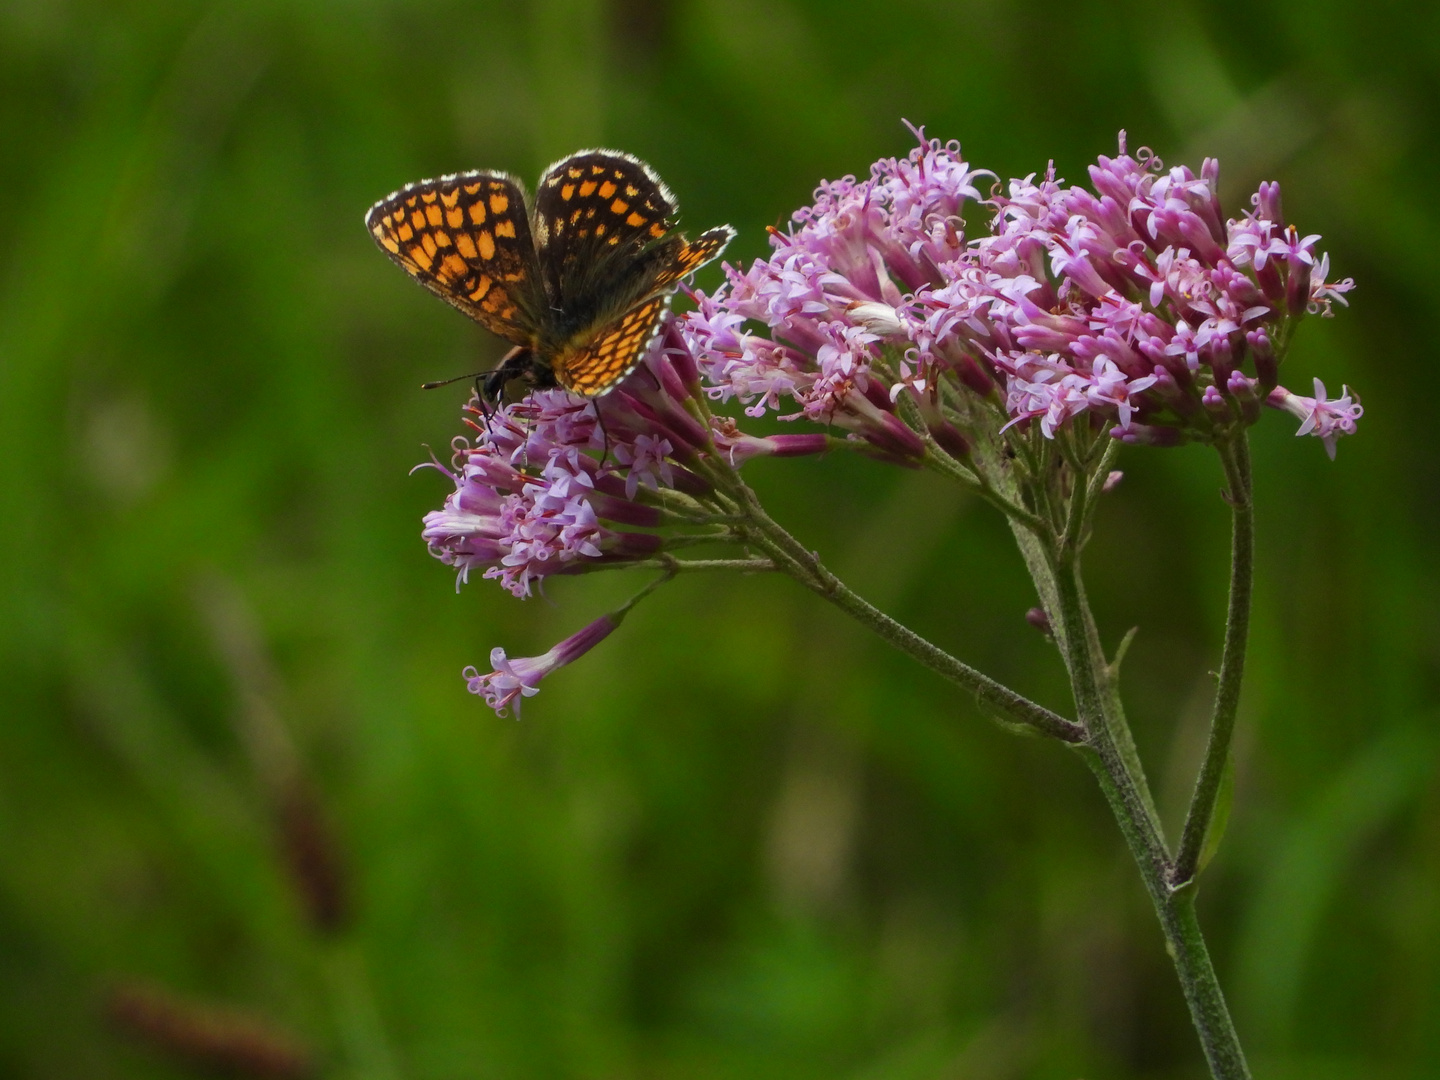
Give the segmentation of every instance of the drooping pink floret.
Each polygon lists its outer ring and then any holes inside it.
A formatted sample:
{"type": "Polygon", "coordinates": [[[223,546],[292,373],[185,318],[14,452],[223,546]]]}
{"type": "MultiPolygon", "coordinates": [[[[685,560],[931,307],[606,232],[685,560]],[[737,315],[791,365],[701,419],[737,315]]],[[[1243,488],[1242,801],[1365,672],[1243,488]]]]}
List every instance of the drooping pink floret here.
{"type": "Polygon", "coordinates": [[[1355,434],[1356,422],[1364,414],[1358,396],[1353,394],[1348,386],[1342,386],[1342,396],[1327,401],[1325,386],[1319,378],[1314,378],[1314,398],[1293,394],[1279,386],[1269,394],[1269,403],[1291,413],[1302,421],[1296,435],[1312,434],[1322,439],[1332,460],[1336,457],[1336,440],[1342,435],[1355,434]]]}
{"type": "Polygon", "coordinates": [[[520,719],[520,706],[523,698],[533,696],[539,692],[539,683],[548,675],[579,658],[602,641],[619,625],[622,613],[603,616],[537,657],[509,659],[504,648],[496,647],[491,652],[491,671],[483,673],[471,665],[462,672],[470,692],[482,697],[503,718],[512,707],[516,719],[520,719]]]}

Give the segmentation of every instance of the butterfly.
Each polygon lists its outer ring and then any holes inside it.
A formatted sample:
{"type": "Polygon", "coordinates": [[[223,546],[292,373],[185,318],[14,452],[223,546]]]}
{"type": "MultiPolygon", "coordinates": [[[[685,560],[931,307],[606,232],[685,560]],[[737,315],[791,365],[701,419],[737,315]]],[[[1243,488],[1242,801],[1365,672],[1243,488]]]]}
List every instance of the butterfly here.
{"type": "Polygon", "coordinates": [[[593,148],[575,153],[551,165],[541,176],[532,206],[519,180],[503,172],[472,171],[409,184],[372,206],[365,223],[379,246],[424,287],[515,346],[480,388],[486,401],[498,402],[513,379],[535,390],[557,386],[586,397],[599,397],[613,388],[642,361],[660,334],[674,291],[683,278],[720,255],[735,233],[728,225],[712,228],[691,242],[675,229],[676,200],[649,165],[623,152],[593,148]]]}

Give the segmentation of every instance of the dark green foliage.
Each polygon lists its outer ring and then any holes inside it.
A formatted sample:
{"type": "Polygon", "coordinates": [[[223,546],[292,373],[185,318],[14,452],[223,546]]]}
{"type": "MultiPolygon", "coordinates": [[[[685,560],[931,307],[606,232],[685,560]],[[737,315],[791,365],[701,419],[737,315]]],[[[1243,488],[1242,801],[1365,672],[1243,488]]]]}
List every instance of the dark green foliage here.
{"type": "MultiPolygon", "coordinates": [[[[1262,177],[1282,180],[1287,214],[1360,283],[1348,312],[1306,323],[1281,379],[1304,394],[1313,374],[1363,393],[1368,415],[1334,462],[1276,413],[1254,435],[1259,548],[1257,604],[1227,840],[1205,876],[1201,912],[1258,1078],[1362,1079],[1440,1076],[1440,771],[1435,422],[1420,407],[1435,327],[1437,14],[1421,5],[1018,3],[544,0],[531,4],[14,2],[0,15],[0,654],[0,1075],[30,1078],[188,1077],[192,1067],[105,1015],[115,987],[156,986],[188,1003],[242,1009],[313,1052],[325,1077],[892,1079],[1199,1077],[1202,1061],[1139,880],[1089,775],[1059,747],[998,732],[946,687],[783,580],[679,580],[645,603],[603,647],[549,681],[519,722],[496,720],[458,676],[500,643],[519,656],[541,651],[629,594],[623,574],[558,581],[525,604],[480,581],[459,592],[419,543],[419,517],[444,497],[442,478],[407,470],[456,434],[464,385],[422,395],[418,383],[486,367],[505,347],[412,285],[376,251],[360,220],[371,202],[409,180],[480,166],[528,176],[578,146],[617,145],[650,161],[676,192],[690,232],[727,220],[741,230],[729,256],[749,259],[817,182],[909,150],[908,117],[1006,176],[1056,166],[1073,180],[1121,129],[1175,163],[1218,153],[1230,213],[1262,177]],[[339,852],[346,880],[335,909],[296,887],[326,888],[304,843],[339,852]]],[[[753,479],[773,513],[867,596],[962,658],[1068,712],[1058,658],[1022,618],[1034,601],[1003,522],[933,481],[858,459],[757,463],[753,479]]],[[[1109,645],[1141,626],[1125,666],[1128,705],[1170,829],[1179,830],[1223,628],[1227,520],[1216,456],[1197,447],[1126,454],[1088,559],[1091,593],[1109,645]]]]}

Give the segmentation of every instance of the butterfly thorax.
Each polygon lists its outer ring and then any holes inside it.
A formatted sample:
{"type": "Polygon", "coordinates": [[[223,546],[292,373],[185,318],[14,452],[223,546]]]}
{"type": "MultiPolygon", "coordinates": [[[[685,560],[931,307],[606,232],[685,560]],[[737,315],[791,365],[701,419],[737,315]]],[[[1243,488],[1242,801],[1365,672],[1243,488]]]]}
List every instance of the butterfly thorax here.
{"type": "Polygon", "coordinates": [[[658,242],[646,245],[631,244],[601,253],[595,260],[562,269],[554,286],[547,282],[548,309],[538,322],[536,335],[531,345],[540,361],[549,362],[582,346],[613,323],[615,319],[661,289],[668,291],[671,285],[660,283],[661,271],[674,257],[675,251],[685,245],[683,237],[671,234],[658,242]]]}

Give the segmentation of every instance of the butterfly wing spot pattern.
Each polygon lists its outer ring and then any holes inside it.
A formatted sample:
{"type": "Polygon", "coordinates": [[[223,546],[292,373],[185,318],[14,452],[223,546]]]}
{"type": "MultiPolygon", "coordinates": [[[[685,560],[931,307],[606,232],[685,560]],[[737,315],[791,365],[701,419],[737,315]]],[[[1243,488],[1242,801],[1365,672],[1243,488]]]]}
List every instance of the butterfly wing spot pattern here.
{"type": "Polygon", "coordinates": [[[420,284],[497,335],[525,349],[521,372],[532,386],[558,385],[589,398],[607,393],[643,359],[659,334],[676,285],[687,275],[720,255],[735,233],[727,226],[711,229],[689,244],[672,228],[677,203],[667,187],[643,161],[616,151],[587,149],[554,163],[541,177],[532,213],[520,184],[507,174],[481,171],[456,174],[408,185],[372,206],[365,221],[378,245],[420,284]]]}
{"type": "Polygon", "coordinates": [[[615,322],[599,331],[593,338],[572,352],[563,352],[555,358],[554,371],[558,383],[567,390],[589,397],[598,396],[614,386],[646,355],[657,337],[672,294],[665,292],[654,295],[629,310],[615,322]]]}
{"type": "Polygon", "coordinates": [[[552,165],[542,179],[536,201],[536,217],[547,226],[541,248],[552,248],[562,263],[572,251],[590,242],[590,246],[616,247],[639,238],[654,240],[664,237],[676,208],[675,200],[661,180],[644,163],[632,158],[617,160],[611,152],[586,150],[552,165]]]}
{"type": "Polygon", "coordinates": [[[529,341],[534,311],[542,306],[536,255],[524,209],[524,195],[515,180],[503,174],[477,172],[454,175],[407,186],[376,204],[367,215],[367,226],[382,249],[423,286],[503,338],[518,343],[529,341]]]}
{"type": "Polygon", "coordinates": [[[682,279],[719,256],[735,234],[729,226],[720,226],[707,231],[694,241],[686,244],[680,251],[673,264],[659,276],[663,284],[677,283],[682,279]]]}

